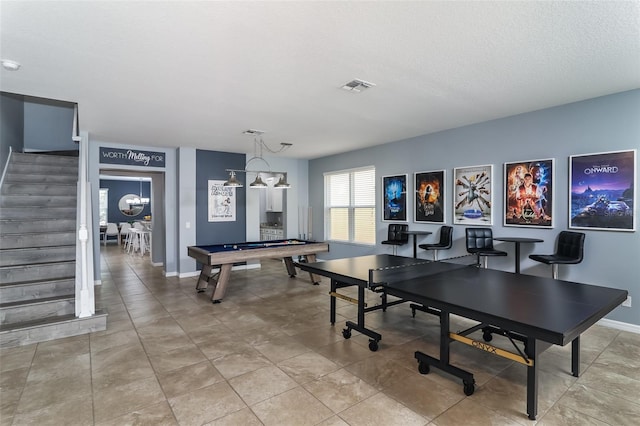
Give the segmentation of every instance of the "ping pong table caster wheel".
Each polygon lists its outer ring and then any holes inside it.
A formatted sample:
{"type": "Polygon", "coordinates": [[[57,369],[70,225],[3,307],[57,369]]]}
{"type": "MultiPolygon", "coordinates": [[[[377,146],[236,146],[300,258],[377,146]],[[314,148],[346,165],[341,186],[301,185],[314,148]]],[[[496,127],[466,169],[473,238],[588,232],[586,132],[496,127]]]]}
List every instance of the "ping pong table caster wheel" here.
{"type": "Polygon", "coordinates": [[[492,333],[487,331],[483,333],[483,337],[484,341],[488,342],[492,341],[493,338],[492,333]]]}
{"type": "Polygon", "coordinates": [[[474,393],[475,389],[474,383],[464,382],[463,383],[463,389],[464,393],[466,396],[470,396],[474,393]]]}
{"type": "Polygon", "coordinates": [[[375,340],[370,340],[369,343],[369,349],[374,352],[378,350],[378,342],[375,340]]]}
{"type": "Polygon", "coordinates": [[[430,371],[430,365],[425,362],[419,362],[418,366],[418,370],[420,374],[428,374],[430,371]]]}
{"type": "Polygon", "coordinates": [[[349,339],[351,336],[351,330],[349,328],[342,330],[342,334],[345,339],[349,339]]]}

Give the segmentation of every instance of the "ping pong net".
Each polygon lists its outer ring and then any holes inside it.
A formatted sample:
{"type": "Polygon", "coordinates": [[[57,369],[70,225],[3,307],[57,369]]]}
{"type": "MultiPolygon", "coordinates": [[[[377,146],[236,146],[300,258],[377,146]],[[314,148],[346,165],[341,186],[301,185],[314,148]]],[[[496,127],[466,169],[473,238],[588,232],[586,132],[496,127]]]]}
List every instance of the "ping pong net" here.
{"type": "Polygon", "coordinates": [[[393,265],[369,269],[368,286],[371,289],[382,287],[390,284],[423,278],[427,279],[430,276],[466,267],[475,264],[475,259],[470,256],[459,256],[461,257],[447,259],[446,261],[431,261],[427,260],[401,265],[393,265]]]}

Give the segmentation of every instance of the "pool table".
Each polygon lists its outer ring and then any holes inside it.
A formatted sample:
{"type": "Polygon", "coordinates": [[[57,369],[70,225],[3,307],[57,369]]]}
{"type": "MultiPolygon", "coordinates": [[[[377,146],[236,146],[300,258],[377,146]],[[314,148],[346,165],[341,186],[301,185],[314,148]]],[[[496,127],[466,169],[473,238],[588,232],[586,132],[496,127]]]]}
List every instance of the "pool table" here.
{"type": "MultiPolygon", "coordinates": [[[[305,256],[308,262],[316,262],[316,253],[329,251],[329,243],[294,239],[274,240],[208,245],[188,246],[188,255],[203,265],[196,287],[198,292],[203,292],[212,281],[215,286],[211,297],[212,303],[219,303],[224,297],[229,281],[232,265],[236,263],[265,258],[283,258],[289,276],[294,277],[297,273],[291,256],[305,256]],[[214,270],[219,267],[219,273],[216,281],[214,270]]],[[[320,277],[310,273],[311,281],[315,284],[320,283],[320,277]]]]}

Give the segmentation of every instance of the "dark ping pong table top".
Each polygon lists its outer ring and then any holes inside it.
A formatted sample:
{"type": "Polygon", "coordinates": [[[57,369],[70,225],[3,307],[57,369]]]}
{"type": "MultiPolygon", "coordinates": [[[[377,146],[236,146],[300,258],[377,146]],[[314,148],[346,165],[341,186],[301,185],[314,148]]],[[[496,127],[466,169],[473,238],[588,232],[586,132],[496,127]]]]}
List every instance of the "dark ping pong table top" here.
{"type": "Polygon", "coordinates": [[[390,282],[385,285],[387,293],[399,297],[406,297],[432,307],[448,310],[466,317],[491,324],[554,344],[564,346],[590,327],[593,323],[624,301],[626,297],[626,291],[610,288],[533,276],[467,266],[446,271],[420,278],[415,278],[404,281],[390,282]]]}
{"type": "MultiPolygon", "coordinates": [[[[299,265],[302,269],[315,271],[319,274],[346,284],[365,286],[369,285],[369,271],[374,269],[374,282],[385,282],[390,274],[396,277],[401,276],[406,279],[412,278],[417,273],[409,268],[405,270],[401,267],[408,267],[414,265],[432,265],[431,268],[437,268],[436,272],[446,269],[455,269],[464,266],[450,263],[425,261],[413,258],[384,254],[380,254],[330,260],[312,263],[306,263],[299,265]],[[392,269],[396,267],[400,267],[397,269],[392,269]]],[[[421,277],[425,272],[417,272],[421,277]]]]}
{"type": "Polygon", "coordinates": [[[591,319],[599,319],[624,301],[627,293],[623,290],[541,277],[480,268],[473,266],[443,262],[416,262],[416,259],[390,255],[371,255],[358,257],[332,260],[304,265],[306,269],[346,284],[365,286],[369,285],[369,270],[389,268],[373,272],[373,281],[383,283],[388,294],[436,308],[443,309],[469,318],[499,326],[554,344],[563,345],[569,343],[592,325],[591,319]]]}

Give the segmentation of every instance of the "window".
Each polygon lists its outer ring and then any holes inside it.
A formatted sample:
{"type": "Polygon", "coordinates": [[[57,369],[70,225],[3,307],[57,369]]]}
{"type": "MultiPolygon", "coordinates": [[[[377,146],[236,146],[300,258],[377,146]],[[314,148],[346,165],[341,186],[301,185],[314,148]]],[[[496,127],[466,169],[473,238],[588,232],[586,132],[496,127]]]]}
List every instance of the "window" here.
{"type": "Polygon", "coordinates": [[[331,240],[374,245],[376,241],[375,186],[375,167],[363,168],[337,172],[325,173],[325,239],[331,240]]]}
{"type": "Polygon", "coordinates": [[[99,224],[106,227],[108,219],[108,189],[100,188],[99,191],[99,224]]]}

